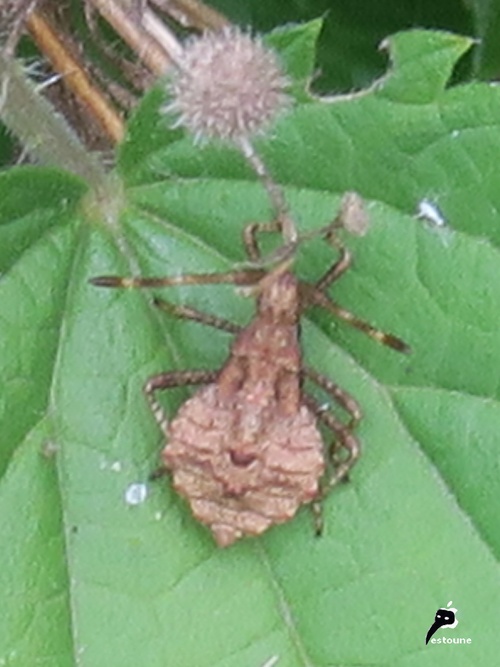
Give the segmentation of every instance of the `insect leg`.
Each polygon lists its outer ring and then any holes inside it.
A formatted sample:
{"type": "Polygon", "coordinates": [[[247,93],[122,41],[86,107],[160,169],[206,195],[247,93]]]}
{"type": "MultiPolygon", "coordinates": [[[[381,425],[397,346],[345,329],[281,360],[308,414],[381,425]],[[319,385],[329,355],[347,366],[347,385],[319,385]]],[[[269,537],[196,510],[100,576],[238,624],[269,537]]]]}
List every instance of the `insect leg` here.
{"type": "MultiPolygon", "coordinates": [[[[196,370],[186,370],[184,371],[173,371],[158,374],[149,378],[145,384],[143,390],[156,422],[165,434],[168,430],[168,417],[164,409],[156,397],[155,392],[161,390],[178,387],[196,384],[208,384],[213,382],[217,379],[218,371],[196,370]]],[[[163,466],[151,473],[151,479],[155,479],[167,473],[169,471],[163,466]]]]}
{"type": "Polygon", "coordinates": [[[325,236],[329,243],[335,247],[339,252],[339,258],[321,278],[316,281],[315,286],[317,290],[323,290],[330,286],[335,281],[339,279],[343,273],[349,269],[352,263],[352,256],[350,252],[335,234],[334,229],[331,229],[325,236]]]}
{"type": "Polygon", "coordinates": [[[346,192],[342,198],[339,212],[333,221],[321,231],[326,241],[336,249],[339,253],[339,258],[335,264],[329,269],[325,275],[316,282],[316,287],[321,290],[325,289],[341,276],[350,266],[352,262],[351,254],[346,248],[336,232],[339,230],[344,229],[357,236],[364,236],[369,226],[369,218],[365,209],[363,201],[359,194],[355,192],[346,192]]]}
{"type": "Polygon", "coordinates": [[[358,404],[350,394],[328,378],[310,367],[304,366],[302,370],[303,375],[319,386],[339,405],[349,414],[350,420],[346,427],[351,430],[355,427],[360,420],[362,416],[361,410],[358,404]]]}
{"type": "Polygon", "coordinates": [[[411,349],[402,339],[378,329],[337,304],[324,292],[313,285],[301,281],[300,286],[302,301],[305,307],[312,305],[321,307],[344,321],[353,327],[362,331],[376,341],[403,353],[410,353],[411,349]]]}
{"type": "Polygon", "coordinates": [[[325,291],[330,285],[341,277],[350,267],[352,263],[352,255],[335,233],[339,226],[337,218],[330,226],[325,229],[325,239],[339,251],[339,258],[327,272],[312,285],[304,282],[299,283],[304,307],[311,305],[321,306],[352,326],[362,331],[375,340],[400,352],[407,353],[411,351],[408,345],[396,336],[383,332],[340,306],[327,295],[325,291]]]}
{"type": "Polygon", "coordinates": [[[261,254],[257,239],[257,234],[264,233],[281,232],[282,228],[282,222],[278,219],[269,222],[261,223],[251,223],[246,226],[243,231],[243,241],[249,259],[256,262],[261,259],[261,254]]]}
{"type": "Polygon", "coordinates": [[[183,386],[201,384],[207,384],[215,381],[219,371],[195,370],[185,370],[183,371],[172,371],[158,374],[149,378],[144,386],[144,392],[154,416],[161,429],[166,432],[168,425],[168,418],[164,410],[155,395],[156,391],[183,386]]]}
{"type": "Polygon", "coordinates": [[[154,297],[153,302],[154,305],[163,311],[177,318],[190,320],[234,334],[241,332],[242,327],[230,321],[218,316],[203,312],[189,306],[175,304],[163,299],[154,297]]]}
{"type": "Polygon", "coordinates": [[[351,433],[350,429],[341,422],[330,412],[325,411],[321,405],[312,397],[304,394],[303,398],[304,402],[327,428],[333,432],[335,439],[329,451],[332,468],[330,475],[323,483],[317,499],[313,502],[312,507],[316,534],[320,536],[323,530],[322,502],[331,489],[340,482],[346,480],[349,472],[359,458],[361,449],[358,439],[351,433]],[[341,450],[347,453],[347,457],[338,455],[341,450]]]}

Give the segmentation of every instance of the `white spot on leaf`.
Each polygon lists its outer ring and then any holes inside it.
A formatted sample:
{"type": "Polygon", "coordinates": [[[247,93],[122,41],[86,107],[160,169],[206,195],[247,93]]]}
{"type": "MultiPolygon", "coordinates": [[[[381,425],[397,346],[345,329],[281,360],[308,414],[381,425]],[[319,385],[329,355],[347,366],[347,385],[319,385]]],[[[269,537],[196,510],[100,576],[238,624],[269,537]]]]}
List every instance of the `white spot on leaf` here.
{"type": "Polygon", "coordinates": [[[437,227],[442,227],[446,226],[446,222],[440,210],[434,203],[427,199],[423,199],[418,203],[417,217],[424,219],[428,221],[437,227]]]}
{"type": "Polygon", "coordinates": [[[148,494],[148,490],[146,484],[142,483],[131,483],[127,488],[125,492],[125,502],[129,505],[133,506],[141,504],[146,500],[148,494]]]}

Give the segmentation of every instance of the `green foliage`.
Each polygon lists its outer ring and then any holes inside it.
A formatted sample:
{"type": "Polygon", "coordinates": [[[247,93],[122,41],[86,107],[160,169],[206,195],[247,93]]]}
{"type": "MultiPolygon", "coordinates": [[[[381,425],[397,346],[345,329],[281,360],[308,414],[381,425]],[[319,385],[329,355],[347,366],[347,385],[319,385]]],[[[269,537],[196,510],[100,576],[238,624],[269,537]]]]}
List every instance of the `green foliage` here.
{"type": "MultiPolygon", "coordinates": [[[[132,121],[116,172],[97,197],[66,175],[33,168],[20,169],[0,177],[0,296],[1,434],[0,665],[260,667],[276,655],[278,667],[349,664],[406,666],[495,664],[498,644],[493,619],[498,606],[499,521],[494,505],[499,493],[498,458],[500,335],[497,323],[500,301],[498,129],[499,89],[481,83],[445,89],[455,63],[471,42],[450,34],[413,31],[389,39],[394,65],[380,85],[358,96],[326,102],[309,98],[297,106],[258,147],[285,192],[301,231],[313,230],[333,219],[343,191],[356,190],[367,199],[372,224],[367,237],[347,240],[356,264],[331,291],[338,302],[378,326],[402,337],[414,348],[410,357],[396,354],[322,313],[312,312],[304,322],[304,348],[307,360],[357,397],[365,415],[358,432],[365,452],[349,483],[334,491],[325,504],[326,535],[315,540],[308,511],[262,537],[220,551],[165,481],[151,484],[146,502],[132,508],[123,499],[129,483],[145,482],[157,463],[162,441],[140,390],[148,375],[171,368],[217,368],[227,355],[228,336],[193,323],[173,321],[153,308],[147,292],[93,288],[87,279],[102,274],[166,275],[194,271],[228,270],[244,258],[240,234],[245,222],[269,219],[269,205],[259,183],[236,152],[224,147],[196,147],[157,115],[163,94],[152,90],[132,121]],[[435,611],[452,599],[458,610],[459,628],[439,631],[439,636],[472,638],[471,646],[423,645],[435,611]],[[424,197],[439,204],[448,225],[439,228],[413,215],[424,197]]],[[[247,321],[253,305],[230,287],[171,288],[167,297],[240,322],[247,321]]],[[[312,25],[276,36],[291,74],[305,79],[304,63],[312,63],[312,25]]],[[[302,247],[296,271],[311,280],[332,262],[332,249],[318,239],[302,247]]],[[[172,413],[189,392],[173,391],[164,398],[172,413]]]]}
{"type": "MultiPolygon", "coordinates": [[[[258,31],[269,31],[276,26],[291,22],[306,22],[321,16],[325,20],[318,42],[314,87],[322,92],[359,90],[383,74],[386,66],[386,58],[378,50],[378,45],[387,35],[416,27],[420,28],[444,30],[477,37],[480,45],[475,52],[473,73],[497,77],[498,69],[498,43],[496,25],[498,0],[473,0],[469,3],[462,0],[421,0],[414,2],[395,0],[376,2],[369,0],[350,0],[344,3],[333,0],[269,0],[265,2],[242,2],[238,0],[211,0],[210,4],[222,11],[234,22],[242,26],[249,26],[258,31]]],[[[470,73],[470,63],[460,74],[470,73]]]]}

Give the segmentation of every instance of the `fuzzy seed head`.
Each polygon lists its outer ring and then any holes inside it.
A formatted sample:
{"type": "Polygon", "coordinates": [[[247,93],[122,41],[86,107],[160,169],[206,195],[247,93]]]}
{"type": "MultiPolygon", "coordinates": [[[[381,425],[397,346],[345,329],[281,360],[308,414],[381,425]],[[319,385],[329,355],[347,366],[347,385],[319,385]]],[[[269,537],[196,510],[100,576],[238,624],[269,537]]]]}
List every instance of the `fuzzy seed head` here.
{"type": "Polygon", "coordinates": [[[229,28],[217,33],[207,33],[201,37],[188,41],[170,85],[172,101],[164,110],[178,115],[175,126],[182,126],[192,133],[197,141],[215,138],[237,142],[263,132],[280,112],[289,106],[289,99],[284,90],[290,82],[284,75],[274,53],[263,45],[260,40],[242,32],[236,28],[229,28]]]}

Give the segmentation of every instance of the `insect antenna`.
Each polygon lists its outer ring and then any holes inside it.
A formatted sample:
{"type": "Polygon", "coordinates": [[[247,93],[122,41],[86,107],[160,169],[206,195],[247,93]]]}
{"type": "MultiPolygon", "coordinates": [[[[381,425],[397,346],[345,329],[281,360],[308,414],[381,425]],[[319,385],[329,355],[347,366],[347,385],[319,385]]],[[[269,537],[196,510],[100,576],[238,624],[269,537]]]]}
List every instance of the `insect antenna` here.
{"type": "Polygon", "coordinates": [[[111,288],[148,288],[187,285],[217,284],[228,283],[239,285],[250,285],[254,284],[264,277],[266,272],[260,269],[247,269],[247,270],[216,273],[184,274],[183,275],[164,277],[135,277],[101,276],[92,278],[88,281],[95,286],[111,288]]]}

